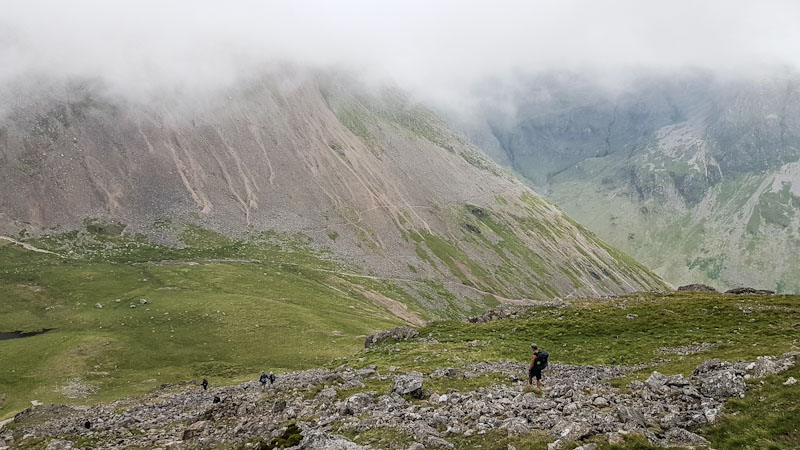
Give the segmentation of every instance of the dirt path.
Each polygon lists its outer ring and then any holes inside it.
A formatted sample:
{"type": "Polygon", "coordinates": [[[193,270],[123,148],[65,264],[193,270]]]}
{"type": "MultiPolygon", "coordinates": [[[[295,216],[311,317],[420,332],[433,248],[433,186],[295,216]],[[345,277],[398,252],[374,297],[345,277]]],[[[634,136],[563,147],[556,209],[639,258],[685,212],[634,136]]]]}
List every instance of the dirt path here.
{"type": "Polygon", "coordinates": [[[30,244],[23,242],[17,240],[7,236],[0,235],[0,240],[4,240],[23,247],[25,249],[34,252],[54,255],[62,258],[66,257],[57,253],[42,249],[36,247],[30,244]]]}

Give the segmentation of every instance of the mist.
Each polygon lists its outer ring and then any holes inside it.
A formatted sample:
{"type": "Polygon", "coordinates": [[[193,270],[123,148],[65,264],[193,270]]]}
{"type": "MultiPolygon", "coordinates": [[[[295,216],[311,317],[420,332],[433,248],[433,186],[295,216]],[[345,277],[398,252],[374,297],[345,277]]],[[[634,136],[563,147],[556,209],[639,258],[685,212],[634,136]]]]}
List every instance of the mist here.
{"type": "Polygon", "coordinates": [[[273,63],[288,63],[303,66],[345,68],[373,80],[386,80],[425,97],[445,101],[457,99],[472,86],[489,79],[556,70],[597,73],[611,81],[637,70],[668,72],[692,67],[724,74],[750,73],[776,66],[797,68],[800,63],[800,3],[791,1],[669,1],[653,2],[629,1],[418,1],[240,1],[236,2],[139,0],[135,1],[76,0],[68,2],[57,1],[4,1],[0,24],[0,84],[35,76],[99,78],[132,94],[172,86],[201,89],[225,85],[273,63]]]}

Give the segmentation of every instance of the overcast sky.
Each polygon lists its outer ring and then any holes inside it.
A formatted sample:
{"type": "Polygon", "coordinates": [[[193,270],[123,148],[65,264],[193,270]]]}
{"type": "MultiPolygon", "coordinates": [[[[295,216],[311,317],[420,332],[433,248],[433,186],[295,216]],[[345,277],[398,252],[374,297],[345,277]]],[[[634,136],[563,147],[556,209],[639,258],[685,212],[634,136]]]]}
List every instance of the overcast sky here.
{"type": "Polygon", "coordinates": [[[690,66],[733,72],[782,64],[800,67],[800,1],[642,1],[461,1],[383,0],[278,1],[54,0],[4,0],[0,20],[0,82],[33,71],[64,75],[101,76],[121,85],[138,86],[168,83],[197,85],[224,82],[262,62],[281,59],[320,65],[347,65],[369,74],[387,76],[406,88],[435,92],[461,89],[484,77],[552,69],[583,69],[622,70],[639,67],[663,71],[690,66]]]}

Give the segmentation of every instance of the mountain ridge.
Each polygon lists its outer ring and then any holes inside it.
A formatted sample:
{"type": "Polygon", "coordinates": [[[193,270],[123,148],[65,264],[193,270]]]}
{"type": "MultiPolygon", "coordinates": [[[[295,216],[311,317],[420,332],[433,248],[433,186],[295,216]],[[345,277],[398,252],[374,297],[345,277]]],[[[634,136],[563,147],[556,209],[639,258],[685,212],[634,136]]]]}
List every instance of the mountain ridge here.
{"type": "Polygon", "coordinates": [[[136,104],[90,84],[73,83],[25,97],[2,118],[0,146],[6,197],[2,200],[0,222],[7,234],[89,228],[91,221],[119,222],[128,233],[144,232],[164,242],[183,245],[178,236],[185,222],[229,235],[245,236],[252,230],[272,229],[283,233],[304,233],[314,245],[378,274],[453,280],[504,296],[540,298],[571,294],[611,294],[664,286],[645,269],[601,242],[494,163],[430,112],[397,89],[367,90],[348,77],[307,73],[267,74],[213,95],[197,97],[166,96],[152,103],[136,104]],[[154,232],[160,222],[171,224],[154,232]]]}

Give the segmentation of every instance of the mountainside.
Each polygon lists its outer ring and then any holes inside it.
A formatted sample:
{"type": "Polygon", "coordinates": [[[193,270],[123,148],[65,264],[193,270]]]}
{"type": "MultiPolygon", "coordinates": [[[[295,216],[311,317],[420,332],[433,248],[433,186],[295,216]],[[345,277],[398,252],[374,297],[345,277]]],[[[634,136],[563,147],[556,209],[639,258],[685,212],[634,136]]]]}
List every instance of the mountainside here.
{"type": "Polygon", "coordinates": [[[480,119],[462,126],[474,140],[490,150],[494,158],[524,176],[570,214],[600,236],[637,258],[674,284],[701,281],[724,288],[751,284],[784,292],[800,292],[800,264],[795,256],[800,248],[800,76],[794,73],[724,80],[700,72],[669,77],[634,77],[624,88],[609,88],[587,77],[555,74],[528,79],[508,89],[486,89],[480,119]]]}
{"type": "MultiPolygon", "coordinates": [[[[197,226],[228,236],[245,237],[269,230],[301,237],[317,250],[331,250],[332,257],[379,275],[404,280],[439,280],[457,295],[482,299],[493,293],[500,299],[619,293],[662,287],[662,282],[643,267],[601,242],[458,136],[430,112],[410,101],[404,93],[391,89],[368,90],[350,77],[288,70],[239,83],[236,87],[200,95],[170,92],[146,101],[133,101],[94,81],[63,83],[43,81],[6,87],[2,95],[5,107],[0,123],[0,223],[5,233],[23,237],[77,230],[143,233],[158,242],[184,246],[187,228],[197,226]]],[[[423,299],[418,287],[408,287],[413,298],[423,299]]]]}

